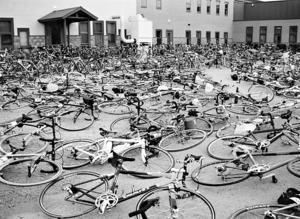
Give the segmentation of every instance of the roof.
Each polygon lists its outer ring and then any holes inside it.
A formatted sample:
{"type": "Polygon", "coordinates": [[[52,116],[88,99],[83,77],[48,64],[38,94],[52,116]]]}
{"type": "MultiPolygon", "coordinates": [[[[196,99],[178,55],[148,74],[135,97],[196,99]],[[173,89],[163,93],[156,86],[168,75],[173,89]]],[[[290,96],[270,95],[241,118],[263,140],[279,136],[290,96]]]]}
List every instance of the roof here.
{"type": "Polygon", "coordinates": [[[80,6],[78,7],[70,8],[59,10],[55,10],[50,13],[39,19],[37,20],[42,23],[43,23],[51,21],[67,19],[69,18],[71,21],[72,22],[78,22],[84,20],[82,19],[89,20],[97,20],[98,18],[94,15],[82,7],[80,6]]]}

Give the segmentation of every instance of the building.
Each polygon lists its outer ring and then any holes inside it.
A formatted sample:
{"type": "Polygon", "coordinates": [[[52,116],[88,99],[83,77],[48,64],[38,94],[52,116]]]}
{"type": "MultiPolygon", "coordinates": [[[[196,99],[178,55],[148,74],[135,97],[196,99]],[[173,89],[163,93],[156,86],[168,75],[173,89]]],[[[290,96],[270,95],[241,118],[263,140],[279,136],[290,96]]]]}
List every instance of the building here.
{"type": "MultiPolygon", "coordinates": [[[[34,46],[54,45],[58,44],[79,46],[82,45],[96,46],[109,45],[117,45],[120,41],[118,35],[120,25],[118,20],[112,19],[112,16],[120,16],[124,17],[125,23],[125,29],[129,28],[128,18],[136,14],[136,2],[133,0],[0,0],[0,49],[7,48],[14,48],[34,46]]],[[[131,33],[128,30],[128,35],[131,33]]]]}
{"type": "Polygon", "coordinates": [[[279,1],[263,2],[253,1],[253,3],[246,3],[241,1],[235,3],[234,11],[233,32],[233,42],[239,42],[256,43],[293,44],[300,43],[300,36],[299,32],[300,24],[300,0],[286,0],[284,1],[279,1]]]}
{"type": "Polygon", "coordinates": [[[161,43],[172,44],[183,43],[192,44],[221,43],[231,41],[232,35],[233,5],[233,0],[137,0],[137,12],[153,22],[154,43],[161,44],[161,43]]]}

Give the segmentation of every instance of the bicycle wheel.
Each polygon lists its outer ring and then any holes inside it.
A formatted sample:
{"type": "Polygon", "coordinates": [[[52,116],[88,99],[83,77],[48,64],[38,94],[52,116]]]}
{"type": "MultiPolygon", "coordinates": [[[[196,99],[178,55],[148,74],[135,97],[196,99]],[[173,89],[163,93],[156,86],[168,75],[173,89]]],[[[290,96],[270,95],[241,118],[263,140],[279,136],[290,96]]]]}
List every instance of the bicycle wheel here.
{"type": "Polygon", "coordinates": [[[107,190],[108,184],[107,180],[99,174],[93,172],[85,171],[80,171],[67,174],[60,177],[47,185],[42,191],[39,197],[39,203],[42,210],[45,214],[51,217],[60,218],[68,218],[77,217],[88,213],[95,209],[96,209],[95,203],[95,199],[101,194],[107,190]],[[86,191],[86,195],[84,194],[86,191]]]}
{"type": "Polygon", "coordinates": [[[9,161],[5,164],[0,167],[0,182],[8,185],[25,187],[28,186],[35,186],[44,184],[52,181],[60,176],[62,172],[62,168],[54,162],[49,160],[41,159],[36,162],[34,158],[23,158],[25,159],[20,159],[9,161]],[[35,167],[33,173],[29,174],[28,169],[31,167],[35,167]]]}
{"type": "Polygon", "coordinates": [[[254,105],[246,104],[230,104],[232,105],[227,105],[225,106],[226,110],[227,110],[232,113],[240,115],[257,115],[260,110],[260,108],[254,105]]]}
{"type": "Polygon", "coordinates": [[[184,130],[173,133],[167,136],[160,141],[159,146],[169,152],[176,152],[186,150],[194,147],[198,145],[202,142],[203,142],[206,137],[206,132],[198,129],[187,129],[189,130],[184,130]]]}
{"type": "Polygon", "coordinates": [[[124,104],[123,104],[116,102],[107,102],[98,105],[98,109],[102,112],[109,114],[118,115],[130,114],[132,111],[130,107],[124,104]]]}
{"type": "Polygon", "coordinates": [[[293,216],[292,215],[293,211],[296,211],[291,208],[290,209],[278,210],[284,207],[283,205],[277,205],[259,204],[261,205],[249,206],[241,209],[232,214],[229,218],[230,219],[265,219],[269,218],[284,219],[291,218],[287,216],[289,215],[293,216]],[[268,212],[270,216],[268,218],[268,212]],[[284,214],[286,215],[281,215],[284,214]]]}
{"type": "Polygon", "coordinates": [[[207,136],[209,136],[214,130],[214,128],[212,124],[208,121],[202,118],[196,117],[187,117],[186,120],[186,122],[189,118],[193,120],[189,121],[193,124],[189,124],[193,127],[190,129],[198,129],[203,131],[206,132],[207,136]]]}
{"type": "Polygon", "coordinates": [[[40,140],[40,136],[38,135],[34,135],[30,133],[19,133],[17,134],[11,135],[4,137],[0,140],[0,152],[5,153],[13,152],[15,149],[20,150],[16,153],[21,152],[22,154],[37,153],[38,153],[46,149],[46,147],[50,144],[48,143],[40,140]]]}
{"type": "Polygon", "coordinates": [[[260,102],[262,101],[267,102],[271,102],[274,98],[274,92],[269,88],[263,85],[254,85],[249,88],[248,91],[250,98],[256,101],[260,102]]]}
{"type": "Polygon", "coordinates": [[[29,123],[33,123],[38,122],[44,119],[43,115],[47,115],[49,113],[54,112],[57,107],[53,106],[43,106],[45,105],[38,107],[36,109],[29,111],[26,115],[30,117],[33,120],[28,121],[29,123]]]}
{"type": "Polygon", "coordinates": [[[283,95],[283,96],[289,99],[298,99],[300,96],[300,92],[296,91],[298,92],[292,91],[287,90],[281,94],[283,95]]]}
{"type": "Polygon", "coordinates": [[[150,172],[151,173],[153,173],[157,175],[157,173],[164,173],[168,172],[174,167],[175,163],[174,159],[172,155],[166,151],[162,149],[157,147],[148,146],[145,148],[146,156],[146,163],[144,163],[141,157],[141,147],[137,147],[129,148],[122,153],[122,156],[126,157],[135,158],[135,161],[131,162],[124,162],[123,164],[123,168],[129,171],[146,172],[150,174],[146,176],[142,175],[134,175],[141,178],[154,178],[158,176],[151,176],[150,172]]]}
{"type": "MultiPolygon", "coordinates": [[[[176,218],[181,219],[185,218],[202,219],[215,219],[215,211],[212,205],[204,196],[199,193],[186,188],[180,188],[172,189],[168,187],[161,187],[145,194],[137,203],[136,210],[140,210],[147,201],[148,200],[158,199],[159,204],[152,207],[145,212],[148,219],[153,219],[162,218],[167,219],[176,218]],[[171,209],[175,208],[169,204],[176,202],[177,207],[176,212],[176,216],[171,213],[171,209]],[[174,200],[170,200],[170,195],[174,200]]],[[[137,218],[142,218],[140,214],[137,218]]]]}
{"type": "Polygon", "coordinates": [[[73,111],[69,111],[61,114],[57,119],[57,124],[60,128],[65,130],[68,131],[80,131],[89,128],[94,122],[94,118],[92,115],[85,112],[73,111]]]}
{"type": "Polygon", "coordinates": [[[240,135],[228,135],[230,136],[226,136],[216,139],[209,143],[207,147],[207,153],[213,158],[220,160],[229,160],[234,159],[234,157],[232,153],[232,149],[237,145],[255,145],[254,141],[250,138],[248,137],[244,137],[240,135]]]}
{"type": "Polygon", "coordinates": [[[300,159],[296,160],[295,160],[288,163],[287,168],[289,172],[298,177],[300,177],[300,159]]]}
{"type": "Polygon", "coordinates": [[[22,99],[18,99],[10,101],[7,102],[2,105],[2,109],[5,110],[18,110],[25,107],[29,106],[29,105],[33,100],[29,98],[20,98],[22,99]]]}
{"type": "Polygon", "coordinates": [[[74,140],[66,141],[60,146],[56,149],[56,153],[59,160],[58,162],[62,165],[63,169],[72,169],[84,166],[89,164],[91,160],[88,154],[82,152],[77,150],[78,149],[84,150],[85,151],[89,153],[93,153],[97,152],[99,146],[98,144],[94,144],[94,141],[89,139],[76,139],[74,140]]]}
{"type": "MultiPolygon", "coordinates": [[[[113,121],[110,126],[110,130],[114,132],[116,132],[120,134],[125,133],[123,134],[133,131],[131,127],[132,120],[136,119],[132,116],[124,116],[126,117],[121,117],[113,121]]],[[[140,130],[138,131],[144,131],[148,129],[150,125],[146,119],[140,118],[138,123],[136,123],[136,127],[140,130]]]]}
{"type": "Polygon", "coordinates": [[[203,185],[212,186],[220,186],[229,185],[241,182],[250,177],[250,175],[243,167],[243,165],[232,163],[234,162],[221,161],[218,161],[214,162],[208,163],[204,165],[193,170],[192,174],[192,178],[195,182],[203,185]]]}

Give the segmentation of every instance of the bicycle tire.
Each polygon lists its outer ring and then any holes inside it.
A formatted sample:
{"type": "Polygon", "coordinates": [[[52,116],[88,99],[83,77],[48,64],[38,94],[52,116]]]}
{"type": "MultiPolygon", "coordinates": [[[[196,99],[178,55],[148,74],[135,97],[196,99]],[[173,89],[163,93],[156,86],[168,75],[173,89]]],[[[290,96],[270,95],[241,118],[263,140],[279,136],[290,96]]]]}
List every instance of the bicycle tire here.
{"type": "Polygon", "coordinates": [[[243,181],[250,177],[250,173],[249,172],[248,174],[246,170],[238,169],[235,165],[234,167],[235,164],[225,161],[218,161],[214,162],[208,163],[204,165],[193,170],[191,177],[192,177],[193,181],[199,184],[209,186],[222,186],[235,184],[243,181]],[[227,164],[226,168],[230,170],[236,171],[236,173],[233,173],[234,179],[233,177],[234,180],[230,182],[228,181],[224,181],[224,177],[218,176],[216,169],[222,164],[227,164]],[[242,176],[239,178],[237,177],[238,174],[242,176]]]}
{"type": "MultiPolygon", "coordinates": [[[[266,217],[265,213],[270,210],[276,210],[276,209],[284,207],[283,205],[274,205],[264,204],[260,204],[258,205],[250,206],[240,209],[232,214],[229,218],[230,219],[261,219],[266,218],[265,215],[266,217]]],[[[283,213],[285,213],[287,214],[292,212],[288,211],[292,209],[286,209],[283,213]]],[[[282,219],[287,218],[286,216],[281,218],[277,217],[275,218],[282,219]]]]}
{"type": "Polygon", "coordinates": [[[173,133],[165,137],[159,142],[159,146],[169,152],[177,152],[187,150],[197,146],[198,145],[204,141],[207,135],[205,131],[197,129],[186,129],[188,130],[184,130],[177,132],[179,133],[173,133]]]}
{"type": "Polygon", "coordinates": [[[145,175],[138,175],[132,174],[135,176],[141,178],[154,178],[158,177],[156,173],[166,173],[168,172],[174,167],[175,163],[174,159],[172,155],[166,151],[158,147],[148,146],[145,149],[148,160],[147,159],[147,164],[144,163],[141,158],[141,147],[135,147],[129,148],[122,153],[122,156],[126,157],[135,158],[135,161],[131,162],[127,162],[123,163],[123,169],[129,171],[145,172],[149,174],[145,175]],[[155,173],[152,176],[151,173],[155,173]]]}
{"type": "Polygon", "coordinates": [[[296,160],[295,160],[288,163],[287,168],[289,172],[295,176],[300,178],[300,159],[296,160]]]}
{"type": "Polygon", "coordinates": [[[118,115],[131,114],[132,112],[131,108],[127,105],[118,103],[119,102],[107,102],[98,105],[98,109],[102,112],[107,114],[118,115]]]}
{"type": "MultiPolygon", "coordinates": [[[[74,154],[74,152],[73,148],[85,146],[87,146],[89,150],[92,150],[91,146],[97,146],[93,144],[94,142],[95,141],[88,139],[75,139],[73,140],[67,141],[65,142],[57,148],[55,152],[56,152],[57,156],[55,157],[58,157],[63,169],[69,170],[85,166],[89,164],[90,164],[90,159],[88,155],[86,154],[82,154],[80,151],[78,156],[78,154],[74,154]]],[[[96,152],[98,151],[93,151],[96,152]]]]}
{"type": "Polygon", "coordinates": [[[210,122],[203,118],[195,117],[189,117],[193,119],[193,125],[192,129],[198,129],[203,131],[206,132],[207,136],[210,136],[214,130],[214,128],[212,124],[210,122]]]}
{"type": "MultiPolygon", "coordinates": [[[[134,118],[133,116],[123,116],[125,117],[121,117],[113,121],[110,126],[110,130],[114,132],[121,133],[128,133],[132,131],[131,128],[131,120],[135,119],[134,118]]],[[[137,124],[139,131],[146,131],[149,127],[150,126],[148,121],[140,117],[139,124],[137,124]]]]}
{"type": "Polygon", "coordinates": [[[257,115],[259,113],[260,109],[260,108],[252,104],[230,104],[232,105],[227,105],[225,106],[226,110],[227,110],[232,113],[240,115],[249,115],[249,116],[253,115],[257,115]]]}
{"type": "Polygon", "coordinates": [[[58,178],[62,173],[62,167],[56,163],[50,160],[42,159],[38,162],[35,170],[33,174],[29,177],[28,175],[28,171],[27,167],[31,165],[35,158],[25,158],[23,159],[19,159],[11,161],[5,164],[0,167],[0,182],[8,185],[24,187],[42,185],[50,182],[58,178]],[[50,172],[43,172],[41,171],[52,170],[55,168],[56,171],[49,177],[50,172]],[[28,182],[36,179],[32,179],[37,177],[37,180],[33,182],[28,182]],[[25,182],[19,182],[21,178],[25,182]],[[48,177],[48,180],[43,178],[48,177]],[[12,181],[16,180],[17,182],[12,181]]]}
{"type": "Polygon", "coordinates": [[[53,112],[58,108],[54,106],[50,106],[42,105],[44,106],[37,107],[37,108],[30,111],[25,115],[29,116],[32,120],[26,122],[31,123],[33,123],[38,122],[46,118],[42,116],[44,115],[48,115],[46,114],[53,112]]]}
{"type": "Polygon", "coordinates": [[[3,137],[0,141],[0,152],[4,153],[4,154],[12,152],[11,147],[12,145],[14,150],[15,149],[20,149],[21,154],[25,154],[34,153],[34,154],[39,153],[43,151],[48,147],[49,143],[44,141],[41,141],[39,135],[32,135],[30,134],[32,133],[19,133],[11,135],[10,135],[3,137]],[[31,135],[27,144],[24,148],[24,140],[28,135],[31,135]]]}
{"type": "MultiPolygon", "coordinates": [[[[214,208],[207,198],[197,192],[193,191],[189,189],[180,187],[181,188],[172,189],[168,187],[160,187],[149,192],[142,196],[139,200],[136,206],[137,211],[141,209],[141,205],[147,201],[148,199],[152,199],[159,198],[159,205],[152,207],[146,211],[147,218],[151,219],[162,218],[173,218],[170,211],[173,208],[170,206],[169,193],[175,193],[177,207],[178,213],[178,218],[209,219],[215,219],[216,217],[214,208]]],[[[139,214],[136,218],[140,219],[142,218],[139,214]]]]}
{"type": "Polygon", "coordinates": [[[81,112],[78,117],[74,121],[76,114],[79,112],[77,111],[68,111],[63,113],[56,119],[57,121],[57,125],[62,129],[68,131],[81,131],[86,129],[93,125],[94,121],[94,117],[92,115],[85,112],[81,112]]]}
{"type": "Polygon", "coordinates": [[[13,100],[7,102],[3,104],[1,108],[4,110],[18,110],[26,107],[29,106],[29,105],[33,100],[29,98],[23,98],[19,99],[13,100]]]}
{"type": "MultiPolygon", "coordinates": [[[[76,172],[70,173],[64,175],[49,183],[42,191],[39,197],[39,204],[43,212],[47,215],[51,217],[58,218],[69,218],[81,216],[86,214],[96,209],[95,203],[94,205],[95,200],[90,200],[87,196],[85,201],[91,202],[89,206],[87,202],[85,206],[82,202],[75,202],[81,197],[74,197],[74,200],[66,200],[66,197],[70,195],[66,190],[64,192],[63,190],[67,185],[71,184],[72,186],[77,185],[74,183],[80,184],[85,191],[91,186],[95,185],[96,180],[103,184],[99,185],[104,185],[104,189],[97,190],[99,189],[99,187],[93,192],[88,193],[96,198],[97,196],[106,191],[108,187],[108,183],[106,179],[100,175],[100,174],[88,171],[80,171],[76,172]]],[[[79,190],[74,196],[79,194],[79,190]]]]}
{"type": "Polygon", "coordinates": [[[237,140],[238,144],[249,143],[251,144],[253,142],[254,145],[254,141],[251,138],[242,136],[243,135],[227,135],[229,136],[224,136],[220,138],[218,138],[210,142],[207,147],[207,152],[209,156],[218,160],[229,160],[234,159],[234,158],[231,152],[234,145],[232,144],[232,140],[237,140]]]}
{"type": "Polygon", "coordinates": [[[269,88],[263,85],[256,85],[252,86],[248,89],[249,97],[254,100],[259,102],[263,101],[263,99],[267,97],[267,101],[265,102],[271,102],[274,98],[274,92],[269,88]]]}
{"type": "Polygon", "coordinates": [[[287,98],[290,99],[299,99],[300,95],[300,92],[293,92],[286,90],[288,91],[283,92],[282,95],[287,98]]]}

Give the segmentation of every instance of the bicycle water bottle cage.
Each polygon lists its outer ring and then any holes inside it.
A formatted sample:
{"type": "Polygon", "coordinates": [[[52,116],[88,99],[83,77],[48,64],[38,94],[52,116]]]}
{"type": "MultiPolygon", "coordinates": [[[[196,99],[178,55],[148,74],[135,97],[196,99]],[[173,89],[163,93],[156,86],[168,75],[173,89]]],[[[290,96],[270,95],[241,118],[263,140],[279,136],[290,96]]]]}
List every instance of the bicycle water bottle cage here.
{"type": "Polygon", "coordinates": [[[110,191],[108,191],[104,193],[97,197],[95,201],[95,205],[98,209],[100,214],[104,214],[106,209],[109,209],[115,206],[118,202],[118,196],[110,191]]]}

